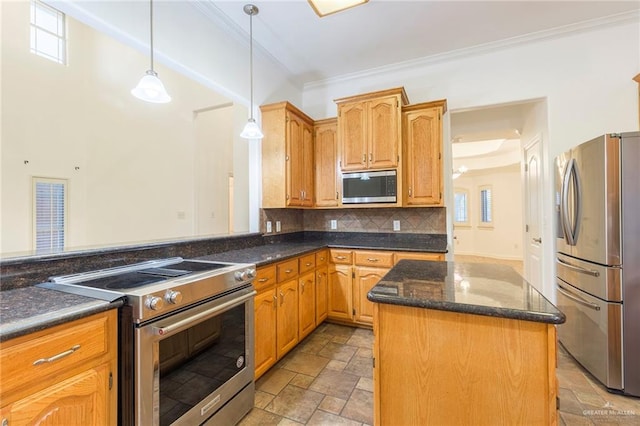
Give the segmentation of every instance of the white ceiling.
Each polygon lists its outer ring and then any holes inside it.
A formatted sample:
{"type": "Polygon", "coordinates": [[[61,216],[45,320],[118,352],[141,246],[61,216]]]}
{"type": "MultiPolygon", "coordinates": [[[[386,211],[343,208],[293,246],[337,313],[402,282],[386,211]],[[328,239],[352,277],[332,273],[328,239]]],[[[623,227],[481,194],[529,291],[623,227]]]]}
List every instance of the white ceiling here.
{"type": "MultiPolygon", "coordinates": [[[[640,9],[640,1],[553,1],[545,0],[523,1],[416,1],[372,0],[361,6],[321,18],[316,15],[306,0],[273,1],[269,0],[252,1],[260,10],[253,23],[254,42],[257,48],[265,51],[287,69],[295,81],[305,84],[405,62],[458,54],[469,54],[474,51],[492,49],[587,28],[597,25],[610,24],[637,14],[640,9]]],[[[249,17],[243,11],[243,5],[250,1],[212,1],[200,3],[218,14],[231,26],[249,33],[249,17]]]]}

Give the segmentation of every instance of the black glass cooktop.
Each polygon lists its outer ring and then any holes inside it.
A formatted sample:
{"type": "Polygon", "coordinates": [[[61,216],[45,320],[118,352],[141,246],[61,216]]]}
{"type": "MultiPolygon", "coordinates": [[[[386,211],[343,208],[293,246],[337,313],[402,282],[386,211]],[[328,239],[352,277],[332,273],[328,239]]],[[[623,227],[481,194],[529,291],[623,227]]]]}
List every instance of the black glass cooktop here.
{"type": "Polygon", "coordinates": [[[225,264],[187,261],[184,261],[163,267],[151,268],[135,271],[123,272],[115,275],[111,275],[80,282],[77,285],[94,288],[112,290],[122,290],[142,287],[148,285],[197,272],[209,271],[229,266],[225,264]]]}

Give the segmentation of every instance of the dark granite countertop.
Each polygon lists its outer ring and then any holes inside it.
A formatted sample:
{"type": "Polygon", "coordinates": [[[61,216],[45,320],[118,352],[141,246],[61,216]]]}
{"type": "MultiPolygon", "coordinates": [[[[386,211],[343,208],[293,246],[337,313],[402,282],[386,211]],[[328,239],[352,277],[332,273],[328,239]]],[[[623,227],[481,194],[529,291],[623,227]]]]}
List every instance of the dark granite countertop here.
{"type": "Polygon", "coordinates": [[[490,316],[556,324],[565,323],[565,316],[534,287],[512,268],[508,266],[495,264],[465,263],[410,260],[402,260],[385,275],[382,279],[367,295],[368,300],[373,302],[490,316]]]}
{"type": "Polygon", "coordinates": [[[331,233],[323,232],[317,237],[312,233],[308,233],[302,240],[270,243],[264,245],[225,252],[199,257],[199,259],[217,261],[251,263],[262,266],[275,262],[298,256],[327,247],[336,248],[403,251],[446,253],[447,249],[446,235],[436,234],[384,234],[350,233],[331,233]]]}
{"type": "Polygon", "coordinates": [[[22,288],[0,292],[0,342],[31,333],[96,313],[117,308],[122,305],[122,300],[111,303],[87,297],[32,286],[26,288],[22,288]]]}

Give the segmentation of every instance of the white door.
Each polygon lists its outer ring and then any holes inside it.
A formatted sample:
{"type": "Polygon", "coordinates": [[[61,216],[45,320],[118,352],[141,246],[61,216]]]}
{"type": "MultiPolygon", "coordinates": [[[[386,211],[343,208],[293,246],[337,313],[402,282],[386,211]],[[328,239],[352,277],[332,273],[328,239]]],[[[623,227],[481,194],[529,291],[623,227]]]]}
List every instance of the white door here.
{"type": "Polygon", "coordinates": [[[540,134],[524,147],[525,170],[524,175],[525,227],[525,241],[524,245],[525,251],[524,267],[525,279],[540,291],[543,290],[542,280],[543,268],[542,245],[543,246],[541,225],[542,211],[542,179],[541,145],[540,134]]]}

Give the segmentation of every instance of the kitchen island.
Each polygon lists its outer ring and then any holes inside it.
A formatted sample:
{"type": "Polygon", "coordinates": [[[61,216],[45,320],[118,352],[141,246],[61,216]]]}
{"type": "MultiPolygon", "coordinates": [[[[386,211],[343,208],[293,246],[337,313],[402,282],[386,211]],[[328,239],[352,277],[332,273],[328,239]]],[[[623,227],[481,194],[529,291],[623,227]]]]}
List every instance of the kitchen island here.
{"type": "Polygon", "coordinates": [[[374,417],[376,425],[436,425],[557,424],[556,344],[556,325],[565,322],[565,316],[539,292],[510,267],[502,265],[402,260],[368,293],[368,299],[374,303],[374,417]]]}

